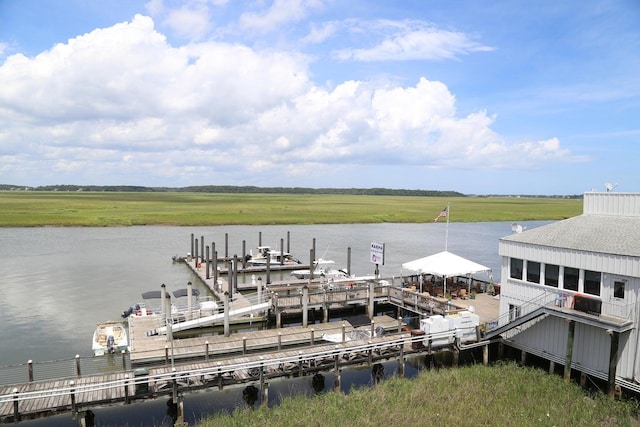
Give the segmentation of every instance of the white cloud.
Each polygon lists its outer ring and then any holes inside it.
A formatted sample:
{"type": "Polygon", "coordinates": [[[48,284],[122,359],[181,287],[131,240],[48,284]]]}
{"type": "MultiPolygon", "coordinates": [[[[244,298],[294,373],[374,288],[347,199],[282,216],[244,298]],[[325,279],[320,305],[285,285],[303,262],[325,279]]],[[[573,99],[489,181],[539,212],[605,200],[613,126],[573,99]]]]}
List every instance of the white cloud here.
{"type": "Polygon", "coordinates": [[[333,55],[342,60],[375,61],[435,60],[452,59],[475,52],[484,52],[494,50],[489,46],[483,45],[475,41],[468,35],[461,32],[438,29],[423,22],[410,21],[396,22],[382,20],[375,22],[353,22],[350,26],[350,30],[355,33],[378,34],[379,42],[372,47],[366,48],[348,48],[335,51],[333,55]]]}
{"type": "Polygon", "coordinates": [[[415,85],[403,86],[386,83],[349,80],[328,89],[313,83],[308,73],[309,58],[295,53],[256,50],[239,44],[204,42],[172,47],[155,28],[152,18],[137,15],[132,21],[84,34],[30,59],[20,54],[8,57],[0,71],[0,150],[5,154],[0,172],[1,181],[32,185],[64,182],[110,184],[114,183],[150,185],[184,185],[214,183],[280,185],[287,176],[317,176],[321,183],[324,175],[346,173],[355,165],[418,165],[422,167],[531,167],[537,162],[573,160],[569,151],[561,147],[557,139],[509,144],[490,128],[497,118],[480,111],[458,118],[454,97],[444,83],[421,78],[415,85]]]}
{"type": "Polygon", "coordinates": [[[253,30],[259,32],[270,32],[277,28],[292,22],[297,22],[306,17],[311,10],[315,10],[320,8],[324,5],[322,0],[275,0],[267,10],[258,12],[247,12],[242,14],[239,19],[239,25],[242,30],[253,30]]]}
{"type": "Polygon", "coordinates": [[[206,5],[198,4],[191,6],[186,6],[179,9],[175,9],[170,11],[164,23],[169,26],[178,37],[191,40],[199,40],[209,33],[211,26],[209,16],[209,10],[206,5]]]}

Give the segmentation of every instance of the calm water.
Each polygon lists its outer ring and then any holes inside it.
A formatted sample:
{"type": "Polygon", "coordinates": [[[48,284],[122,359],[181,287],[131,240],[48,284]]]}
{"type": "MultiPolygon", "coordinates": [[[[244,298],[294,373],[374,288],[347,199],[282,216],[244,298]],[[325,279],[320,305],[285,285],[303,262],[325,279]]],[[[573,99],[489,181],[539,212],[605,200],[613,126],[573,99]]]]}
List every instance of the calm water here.
{"type": "MultiPolygon", "coordinates": [[[[118,319],[122,311],[139,300],[141,292],[158,289],[164,283],[169,291],[184,288],[189,280],[206,293],[185,265],[171,262],[172,255],[184,255],[190,251],[190,235],[204,236],[205,245],[215,242],[219,254],[224,255],[225,233],[229,238],[229,255],[241,254],[244,239],[247,250],[257,248],[260,232],[263,244],[277,248],[290,232],[291,254],[308,263],[310,249],[315,237],[317,256],[336,261],[336,266],[347,267],[347,247],[351,248],[352,274],[372,274],[375,266],[369,262],[369,246],[372,241],[385,243],[385,265],[379,267],[382,276],[400,276],[402,263],[444,250],[447,225],[443,223],[423,224],[391,224],[280,226],[150,227],[98,228],[14,228],[0,229],[0,311],[5,322],[0,330],[0,366],[24,363],[28,360],[43,361],[71,358],[76,355],[91,355],[91,339],[96,323],[106,320],[118,319]]],[[[494,280],[499,280],[498,239],[512,233],[510,223],[448,224],[448,251],[492,268],[494,280]]],[[[162,415],[146,424],[141,420],[132,420],[131,425],[159,425],[162,415]]],[[[146,405],[152,407],[157,401],[118,411],[138,411],[146,405]]],[[[522,223],[532,229],[546,222],[522,223]]],[[[224,394],[234,394],[230,391],[218,394],[214,400],[223,400],[224,394]]],[[[43,420],[41,425],[52,425],[53,419],[43,420]]],[[[294,388],[295,381],[282,386],[294,388]]]]}

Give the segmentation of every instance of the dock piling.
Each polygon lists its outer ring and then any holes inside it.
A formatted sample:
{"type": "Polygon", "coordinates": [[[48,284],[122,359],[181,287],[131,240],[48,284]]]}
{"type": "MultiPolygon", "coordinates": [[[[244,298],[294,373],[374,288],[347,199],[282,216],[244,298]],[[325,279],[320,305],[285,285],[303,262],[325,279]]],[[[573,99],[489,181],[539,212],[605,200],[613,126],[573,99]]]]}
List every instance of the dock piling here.
{"type": "Polygon", "coordinates": [[[28,372],[29,382],[33,382],[34,378],[33,363],[32,359],[28,360],[28,372]]]}
{"type": "Polygon", "coordinates": [[[21,419],[19,411],[19,397],[18,388],[14,388],[13,391],[14,397],[13,402],[14,422],[19,422],[21,419]]]}
{"type": "Polygon", "coordinates": [[[80,358],[79,354],[76,354],[75,358],[76,364],[76,375],[79,379],[81,376],[81,371],[80,358]]]}

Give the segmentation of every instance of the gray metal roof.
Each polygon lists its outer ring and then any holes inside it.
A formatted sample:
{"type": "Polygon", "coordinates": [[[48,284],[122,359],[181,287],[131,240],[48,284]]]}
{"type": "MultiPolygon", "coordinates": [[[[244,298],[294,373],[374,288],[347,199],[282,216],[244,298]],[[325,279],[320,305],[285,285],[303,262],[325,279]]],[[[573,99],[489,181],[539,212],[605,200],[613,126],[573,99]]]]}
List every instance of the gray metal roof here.
{"type": "Polygon", "coordinates": [[[505,237],[499,240],[507,242],[515,242],[576,250],[627,256],[640,257],[640,217],[599,215],[583,215],[571,218],[505,237]]]}

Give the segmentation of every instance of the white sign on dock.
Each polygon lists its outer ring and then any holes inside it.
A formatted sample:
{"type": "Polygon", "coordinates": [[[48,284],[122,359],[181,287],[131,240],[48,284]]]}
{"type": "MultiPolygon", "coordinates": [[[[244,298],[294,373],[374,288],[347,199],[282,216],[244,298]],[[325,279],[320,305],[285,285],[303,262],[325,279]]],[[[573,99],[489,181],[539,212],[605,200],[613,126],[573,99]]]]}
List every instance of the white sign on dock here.
{"type": "Polygon", "coordinates": [[[377,265],[384,265],[384,243],[371,242],[370,253],[370,261],[377,265]]]}

